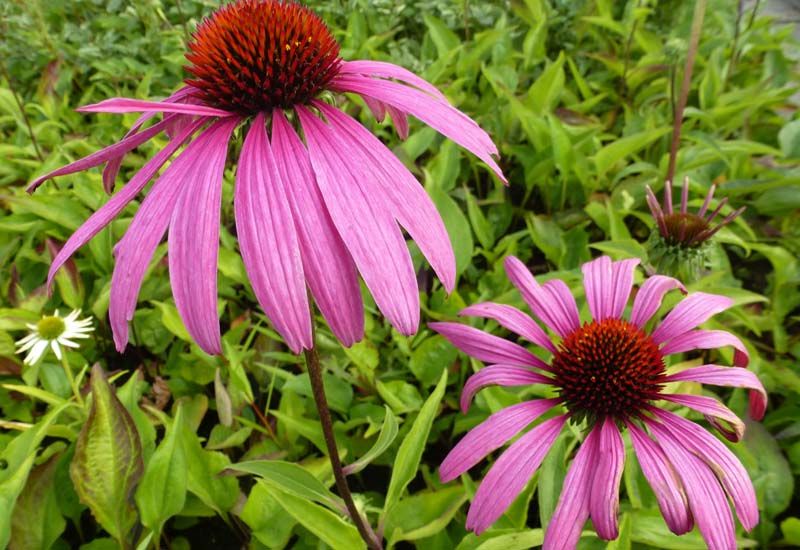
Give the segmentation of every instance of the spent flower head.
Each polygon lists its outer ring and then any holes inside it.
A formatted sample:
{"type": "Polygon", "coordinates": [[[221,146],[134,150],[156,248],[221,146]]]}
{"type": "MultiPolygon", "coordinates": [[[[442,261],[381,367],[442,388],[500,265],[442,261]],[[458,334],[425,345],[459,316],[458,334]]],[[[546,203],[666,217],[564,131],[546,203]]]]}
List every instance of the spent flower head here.
{"type": "Polygon", "coordinates": [[[117,349],[123,350],[146,268],[167,229],[171,286],[178,312],[195,341],[208,353],[221,352],[217,302],[217,269],[222,179],[230,142],[237,127],[246,134],[236,168],[234,202],[236,232],[246,271],[261,307],[294,352],[313,346],[308,290],[337,338],[347,346],[363,338],[364,314],[358,277],[359,273],[383,314],[403,334],[415,333],[419,319],[419,297],[414,269],[401,227],[414,239],[448,292],[456,283],[453,249],[439,213],[417,180],[381,141],[332,102],[345,93],[358,94],[379,121],[389,114],[400,137],[408,137],[408,115],[414,116],[478,156],[501,180],[506,181],[494,159],[498,151],[487,134],[471,119],[452,106],[434,86],[407,70],[386,62],[341,60],[337,43],[319,16],[296,2],[266,0],[237,0],[221,7],[199,25],[191,40],[186,84],[164,101],[150,101],[116,98],[78,109],[83,112],[144,113],[120,142],[34,180],[29,191],[51,177],[72,173],[105,163],[104,186],[110,194],[124,155],[163,131],[171,140],[132,179],[71,236],[51,265],[48,282],[70,256],[116,217],[174,155],[181,150],[152,186],[115,251],[116,263],[112,276],[109,315],[117,349]],[[145,123],[160,112],[162,120],[146,128],[145,123]]]}
{"type": "Polygon", "coordinates": [[[57,309],[52,316],[44,316],[35,324],[26,324],[31,332],[26,336],[15,343],[19,348],[16,353],[28,352],[23,361],[26,365],[33,365],[41,359],[49,346],[58,359],[62,360],[62,353],[61,346],[76,348],[80,345],[72,340],[87,338],[93,330],[91,318],[78,319],[81,312],[78,308],[65,317],[61,318],[57,309]]]}
{"type": "Polygon", "coordinates": [[[555,279],[540,285],[518,258],[506,258],[506,272],[536,317],[559,338],[554,342],[534,319],[512,306],[487,302],[469,306],[461,314],[489,318],[548,352],[552,358],[547,362],[518,344],[465,325],[446,322],[429,325],[466,354],[491,364],[468,378],[460,400],[465,413],[475,393],[488,386],[550,385],[556,397],[521,402],[496,412],[461,439],[440,466],[440,477],[446,482],[455,479],[551,410],[558,413],[540,422],[509,446],[491,467],[479,487],[468,512],[467,527],[480,534],[502,515],[535,473],[568,420],[585,424],[587,433],[566,476],[557,507],[545,531],[544,549],[575,549],[585,522],[590,518],[599,537],[610,541],[618,536],[619,487],[625,460],[624,431],[628,431],[642,471],[652,488],[668,528],[677,535],[688,532],[696,524],[709,547],[718,550],[736,548],[734,524],[728,497],[745,529],[751,530],[758,522],[758,509],[753,485],[739,460],[718,439],[698,425],[662,407],[678,404],[699,412],[725,437],[735,442],[743,436],[744,423],[730,410],[712,397],[671,393],[666,384],[682,381],[749,388],[751,415],[758,420],[764,415],[767,396],[756,375],[744,368],[750,359],[740,339],[725,331],[696,329],[698,325],[734,304],[730,298],[698,292],[685,297],[659,322],[648,328],[668,290],[686,291],[677,279],[659,275],[649,277],[637,291],[629,315],[625,315],[638,259],[613,262],[606,256],[583,265],[585,296],[592,319],[581,324],[577,304],[565,282],[555,279]],[[734,347],[734,367],[708,364],[675,372],[668,371],[663,357],[694,350],[726,347],[734,347]]]}
{"type": "Polygon", "coordinates": [[[708,260],[708,248],[711,237],[724,226],[740,215],[746,208],[742,207],[729,214],[714,226],[714,220],[727,202],[727,197],[723,198],[714,210],[708,212],[715,190],[715,185],[711,186],[699,211],[695,214],[688,211],[689,178],[685,177],[683,185],[679,212],[673,209],[672,190],[672,182],[666,181],[664,192],[664,204],[662,208],[651,188],[646,186],[647,202],[656,223],[647,243],[649,261],[655,272],[670,274],[686,281],[693,280],[706,265],[708,260]]]}

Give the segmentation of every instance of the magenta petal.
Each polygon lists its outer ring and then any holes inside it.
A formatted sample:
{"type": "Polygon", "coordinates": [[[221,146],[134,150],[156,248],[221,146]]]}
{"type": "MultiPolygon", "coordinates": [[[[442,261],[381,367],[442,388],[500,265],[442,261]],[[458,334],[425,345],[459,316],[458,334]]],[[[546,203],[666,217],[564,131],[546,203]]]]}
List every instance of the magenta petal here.
{"type": "Polygon", "coordinates": [[[462,391],[461,402],[462,411],[466,413],[472,399],[477,392],[490,385],[511,386],[516,386],[532,384],[553,384],[553,379],[519,366],[497,364],[486,367],[469,377],[462,391]]]}
{"type": "Polygon", "coordinates": [[[563,415],[545,421],[522,436],[503,453],[491,468],[480,485],[467,515],[466,527],[479,534],[486,530],[494,521],[500,517],[524,488],[540,465],[562,428],[567,418],[563,415]]]}
{"type": "MultiPolygon", "coordinates": [[[[372,193],[386,197],[390,211],[408,232],[428,260],[449,293],[455,286],[455,258],[450,240],[442,219],[432,201],[418,181],[387,147],[359,123],[339,110],[317,100],[314,104],[322,112],[335,132],[342,155],[355,164],[363,164],[371,172],[372,182],[378,186],[372,189],[372,193]]],[[[363,182],[365,189],[369,187],[369,182],[363,182]]]]}
{"type": "Polygon", "coordinates": [[[474,154],[488,165],[503,182],[508,182],[492,156],[498,154],[495,146],[487,134],[471,119],[450,104],[411,87],[393,82],[357,75],[342,75],[331,84],[338,91],[351,92],[372,97],[416,117],[474,154]]]}
{"type": "Polygon", "coordinates": [[[468,432],[448,454],[442,463],[439,470],[440,479],[445,483],[451,481],[474,466],[491,452],[504,444],[531,423],[554,406],[558,401],[551,399],[543,400],[526,401],[505,408],[493,414],[480,424],[468,432]]]}
{"type": "Polygon", "coordinates": [[[639,259],[633,259],[614,262],[607,256],[602,256],[591,262],[583,264],[582,269],[584,276],[584,285],[587,302],[594,321],[600,321],[610,318],[620,318],[626,306],[633,282],[635,266],[639,264],[639,259]]]}
{"type": "Polygon", "coordinates": [[[662,448],[674,467],[688,496],[690,509],[701,533],[710,550],[732,550],[736,548],[734,524],[728,501],[713,472],[705,463],[683,446],[681,438],[656,422],[651,421],[646,423],[656,436],[662,448]]]}
{"type": "Polygon", "coordinates": [[[713,349],[721,347],[730,346],[734,347],[734,364],[738,367],[746,367],[749,362],[749,354],[746,348],[740,339],[734,335],[726,331],[718,330],[697,330],[690,331],[673,338],[666,344],[660,350],[663,355],[678,353],[700,349],[713,349]]]}
{"type": "Polygon", "coordinates": [[[526,314],[513,306],[498,304],[490,302],[485,302],[472,305],[460,311],[458,315],[468,315],[492,319],[496,321],[502,326],[551,352],[554,354],[558,351],[552,341],[538,324],[526,314]]]}
{"type": "Polygon", "coordinates": [[[180,140],[174,140],[141,168],[124,188],[99,209],[82,225],[69,238],[53,261],[48,274],[48,287],[52,286],[55,275],[62,265],[71,257],[73,253],[87,242],[116,217],[124,208],[142,189],[185,140],[189,138],[205,122],[201,120],[194,123],[184,129],[180,136],[180,140]]]}
{"type": "Polygon", "coordinates": [[[549,370],[549,366],[540,359],[519,345],[472,327],[458,323],[442,322],[428,323],[428,327],[442,335],[463,352],[472,357],[488,363],[504,363],[517,366],[540,368],[544,370],[549,370]]]}
{"type": "Polygon", "coordinates": [[[669,290],[678,288],[684,295],[687,291],[681,282],[674,278],[660,275],[655,275],[650,277],[643,283],[635,297],[630,318],[631,323],[641,328],[647,323],[660,307],[663,297],[669,290]]]}
{"type": "Polygon", "coordinates": [[[618,521],[619,499],[619,488],[624,466],[625,454],[624,444],[619,431],[613,419],[607,417],[600,428],[597,445],[597,461],[589,505],[591,518],[598,536],[604,540],[612,540],[617,538],[619,534],[618,521]]]}
{"type": "Polygon", "coordinates": [[[728,408],[715,399],[710,397],[694,395],[674,394],[667,394],[663,393],[658,396],[662,399],[683,405],[704,414],[706,419],[727,439],[734,442],[740,441],[743,435],[745,427],[743,422],[728,408]]]}
{"type": "Polygon", "coordinates": [[[705,293],[697,292],[687,297],[674,307],[666,317],[652,333],[652,340],[657,344],[664,343],[693,329],[714,315],[729,308],[733,305],[733,300],[727,297],[705,293]]]}
{"type": "Polygon", "coordinates": [[[404,82],[429,93],[442,100],[446,101],[445,97],[436,87],[407,69],[391,63],[377,61],[361,60],[343,62],[340,66],[339,74],[355,74],[385,78],[395,79],[404,82]]]}
{"type": "Polygon", "coordinates": [[[293,352],[298,353],[313,346],[310,313],[299,247],[292,214],[284,189],[294,183],[281,180],[265,128],[265,117],[262,112],[254,120],[244,141],[237,169],[234,201],[236,227],[243,261],[257,298],[267,316],[293,352]]]}
{"type": "Polygon", "coordinates": [[[409,123],[407,114],[393,106],[388,105],[387,110],[390,115],[398,135],[403,140],[407,139],[409,135],[409,123]]]}
{"type": "Polygon", "coordinates": [[[387,106],[383,103],[370,97],[364,97],[363,99],[377,121],[382,122],[385,120],[387,106]]]}
{"type": "MultiPolygon", "coordinates": [[[[753,485],[745,469],[739,461],[724,444],[708,432],[696,424],[667,411],[656,408],[651,408],[651,412],[655,415],[683,446],[701,459],[713,471],[718,474],[719,479],[733,502],[738,517],[745,529],[749,531],[758,523],[758,507],[753,485]]],[[[695,509],[692,508],[695,518],[699,521],[695,509]]]]}
{"type": "Polygon", "coordinates": [[[670,531],[679,535],[687,533],[693,528],[694,522],[688,506],[688,499],[678,476],[660,446],[655,442],[642,430],[630,422],[626,422],[631,435],[632,443],[643,473],[656,496],[661,512],[670,531]]]}
{"type": "Polygon", "coordinates": [[[146,112],[179,113],[193,115],[212,117],[227,117],[234,116],[234,113],[229,112],[219,109],[199,105],[175,103],[163,101],[148,101],[125,98],[112,98],[98,103],[85,106],[75,109],[79,112],[113,113],[146,112]]]}
{"type": "Polygon", "coordinates": [[[362,339],[364,331],[364,311],[356,266],[331,219],[315,181],[307,151],[281,111],[277,109],[273,114],[272,145],[279,172],[283,181],[292,183],[284,187],[291,206],[299,243],[305,276],[312,295],[321,313],[340,342],[347,347],[362,339]]]}
{"type": "Polygon", "coordinates": [[[565,337],[580,327],[577,309],[574,298],[563,283],[546,288],[538,283],[522,262],[514,256],[507,256],[504,263],[509,279],[517,287],[525,301],[536,316],[561,337],[565,337]]]}
{"type": "Polygon", "coordinates": [[[343,155],[341,138],[305,107],[298,107],[296,111],[301,121],[317,183],[336,228],[344,241],[376,303],[393,326],[406,335],[416,333],[419,320],[419,297],[416,278],[408,249],[399,228],[387,208],[384,195],[375,193],[368,185],[373,175],[369,169],[343,155]]]}
{"type": "Polygon", "coordinates": [[[590,515],[590,505],[591,491],[594,481],[595,467],[598,460],[598,449],[599,429],[595,428],[591,430],[582,444],[567,473],[556,509],[547,526],[544,539],[543,550],[575,550],[581,534],[583,527],[590,515]]]}
{"type": "Polygon", "coordinates": [[[765,413],[767,402],[767,393],[760,381],[754,373],[743,368],[718,366],[719,365],[705,365],[688,369],[666,377],[663,382],[690,381],[728,387],[740,387],[750,389],[750,414],[754,420],[761,420],[765,413]]]}
{"type": "Polygon", "coordinates": [[[188,175],[185,179],[172,215],[168,239],[170,280],[176,307],[189,333],[201,348],[209,354],[221,354],[220,330],[217,309],[217,273],[222,180],[230,137],[238,122],[238,118],[227,118],[214,123],[204,134],[208,134],[208,143],[202,156],[191,155],[192,161],[198,165],[194,174],[188,175]]]}

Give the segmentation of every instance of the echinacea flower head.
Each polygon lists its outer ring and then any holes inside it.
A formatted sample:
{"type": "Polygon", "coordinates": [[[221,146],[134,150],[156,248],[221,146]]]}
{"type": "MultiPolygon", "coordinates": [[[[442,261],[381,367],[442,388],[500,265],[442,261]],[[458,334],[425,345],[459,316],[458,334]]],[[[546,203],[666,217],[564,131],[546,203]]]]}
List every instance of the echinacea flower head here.
{"type": "Polygon", "coordinates": [[[176,307],[190,334],[203,350],[213,354],[221,351],[217,301],[217,274],[222,180],[230,141],[239,127],[244,137],[236,168],[234,199],[235,227],[246,271],[261,307],[294,352],[313,346],[308,290],[337,338],[347,346],[363,338],[364,317],[358,277],[359,273],[383,315],[403,334],[415,333],[419,319],[419,297],[414,269],[401,227],[417,244],[448,292],[456,282],[453,250],[440,215],[418,181],[378,138],[331,102],[345,92],[360,96],[380,121],[388,114],[401,137],[408,137],[408,115],[414,116],[475,154],[504,181],[491,139],[474,121],[452,106],[434,86],[399,66],[383,62],[341,60],[337,43],[321,19],[306,7],[291,1],[237,0],[221,7],[199,25],[191,41],[185,85],[162,102],[115,98],[78,109],[83,112],[144,113],[120,142],[34,180],[29,191],[51,177],[72,173],[105,163],[104,186],[110,194],[124,154],[164,131],[170,142],[135,174],[132,179],[71,236],[51,265],[49,282],[67,259],[122,211],[177,151],[177,156],[157,178],[115,249],[116,263],[112,277],[109,316],[117,348],[123,351],[147,264],[167,230],[170,280],[176,307]],[[147,128],[144,123],[160,113],[163,119],[147,128]]]}
{"type": "Polygon", "coordinates": [[[520,345],[463,324],[444,322],[429,325],[466,354],[491,364],[468,378],[460,400],[465,413],[474,395],[487,385],[514,386],[541,384],[551,387],[555,397],[521,402],[496,412],[462,438],[442,462],[440,476],[444,482],[454,479],[536,422],[500,455],[481,483],[468,512],[467,527],[480,534],[504,513],[539,467],[567,421],[586,427],[586,435],[567,473],[557,506],[545,531],[544,549],[575,549],[585,522],[590,518],[599,537],[610,541],[618,536],[619,487],[625,460],[623,434],[628,433],[643,474],[652,487],[669,530],[677,534],[687,533],[696,524],[710,549],[736,549],[735,530],[729,498],[742,525],[749,531],[758,523],[758,509],[753,485],[742,465],[720,440],[695,423],[662,407],[680,405],[698,411],[726,438],[735,442],[743,436],[744,424],[732,411],[712,397],[669,392],[667,383],[690,382],[750,389],[750,413],[756,420],[764,416],[767,394],[756,376],[746,368],[750,356],[739,338],[725,331],[697,329],[701,323],[732,305],[730,298],[698,292],[686,296],[659,323],[652,320],[668,290],[686,291],[677,279],[660,275],[648,277],[638,290],[629,313],[625,313],[638,260],[612,261],[605,256],[583,265],[584,287],[590,318],[582,323],[577,304],[565,282],[555,279],[540,285],[518,258],[508,257],[505,263],[508,276],[532,310],[534,318],[511,306],[488,302],[471,305],[460,313],[490,319],[549,353],[549,362],[520,345]],[[673,354],[732,346],[735,366],[704,365],[675,372],[668,371],[664,358],[673,354]],[[541,321],[556,337],[554,341],[534,319],[541,321]]]}
{"type": "Polygon", "coordinates": [[[677,276],[683,280],[690,280],[695,278],[698,272],[706,266],[709,242],[712,236],[724,226],[732,221],[744,211],[744,206],[730,213],[714,226],[713,222],[727,202],[727,197],[723,198],[714,210],[708,211],[715,191],[715,185],[711,186],[699,211],[695,214],[688,211],[689,180],[686,176],[683,184],[679,211],[673,210],[672,183],[667,180],[664,191],[664,202],[663,209],[650,187],[646,187],[646,200],[656,223],[648,242],[649,260],[655,272],[677,276]]]}
{"type": "Polygon", "coordinates": [[[59,361],[62,357],[61,346],[78,349],[79,345],[72,340],[87,338],[93,330],[91,318],[78,319],[81,310],[75,309],[65,317],[61,318],[57,309],[52,316],[44,316],[35,324],[26,325],[31,332],[15,343],[19,348],[16,353],[28,352],[23,361],[25,364],[32,365],[36,363],[42,358],[49,346],[59,361]]]}

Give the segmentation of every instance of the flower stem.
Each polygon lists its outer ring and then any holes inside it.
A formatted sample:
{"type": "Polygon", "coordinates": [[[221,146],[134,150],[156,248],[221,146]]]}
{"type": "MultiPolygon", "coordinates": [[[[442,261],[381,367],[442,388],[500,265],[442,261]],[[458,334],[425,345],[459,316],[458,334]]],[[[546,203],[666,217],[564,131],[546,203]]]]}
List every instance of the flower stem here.
{"type": "Polygon", "coordinates": [[[338,492],[344,501],[351,519],[355,525],[360,535],[370,550],[382,550],[382,545],[371,528],[358,511],[352,498],[339,456],[338,450],[333,430],[332,421],[326,398],[317,349],[315,345],[309,350],[305,350],[304,354],[309,375],[313,394],[320,418],[323,433],[334,475],[338,492]]]}
{"type": "Polygon", "coordinates": [[[70,366],[67,360],[66,353],[62,351],[61,358],[61,362],[71,387],[74,395],[78,404],[82,406],[84,403],[81,395],[80,390],[77,385],[70,366]]]}

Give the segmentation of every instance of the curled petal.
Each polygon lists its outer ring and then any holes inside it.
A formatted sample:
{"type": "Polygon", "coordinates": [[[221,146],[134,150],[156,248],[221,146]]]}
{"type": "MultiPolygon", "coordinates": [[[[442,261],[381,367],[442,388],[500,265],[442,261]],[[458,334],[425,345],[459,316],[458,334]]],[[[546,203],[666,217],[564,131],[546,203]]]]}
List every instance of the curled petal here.
{"type": "Polygon", "coordinates": [[[505,363],[518,366],[530,366],[549,371],[549,367],[540,359],[519,345],[469,326],[456,323],[442,322],[437,322],[427,325],[432,329],[442,335],[463,352],[477,359],[490,363],[505,363]]]}
{"type": "Polygon", "coordinates": [[[754,420],[761,420],[765,413],[767,402],[767,393],[760,381],[754,373],[743,368],[712,365],[705,365],[692,368],[667,376],[664,380],[665,382],[690,381],[728,387],[740,387],[750,389],[750,414],[754,420]]]}
{"type": "Polygon", "coordinates": [[[651,336],[654,343],[659,344],[666,342],[693,329],[714,315],[729,308],[733,305],[733,300],[727,297],[705,293],[697,292],[687,297],[674,307],[654,331],[651,336]]]}
{"type": "Polygon", "coordinates": [[[648,278],[641,286],[634,300],[630,321],[635,325],[641,328],[647,323],[660,307],[663,297],[668,291],[676,288],[685,294],[686,290],[684,286],[681,282],[674,278],[660,275],[656,275],[648,278]]]}
{"type": "Polygon", "coordinates": [[[661,348],[661,354],[666,355],[701,349],[714,349],[726,346],[732,346],[734,349],[734,364],[738,367],[746,367],[749,362],[749,354],[745,346],[739,338],[729,332],[720,330],[693,330],[685,333],[673,338],[661,348]]]}
{"type": "Polygon", "coordinates": [[[555,354],[557,350],[552,341],[538,324],[526,314],[512,306],[489,302],[474,304],[460,311],[458,315],[468,315],[492,319],[507,329],[517,334],[555,354]]]}
{"type": "Polygon", "coordinates": [[[553,384],[553,379],[519,366],[505,365],[491,365],[470,376],[463,389],[461,399],[461,407],[463,412],[467,412],[472,399],[477,392],[490,385],[511,386],[516,386],[532,384],[553,384]]]}

